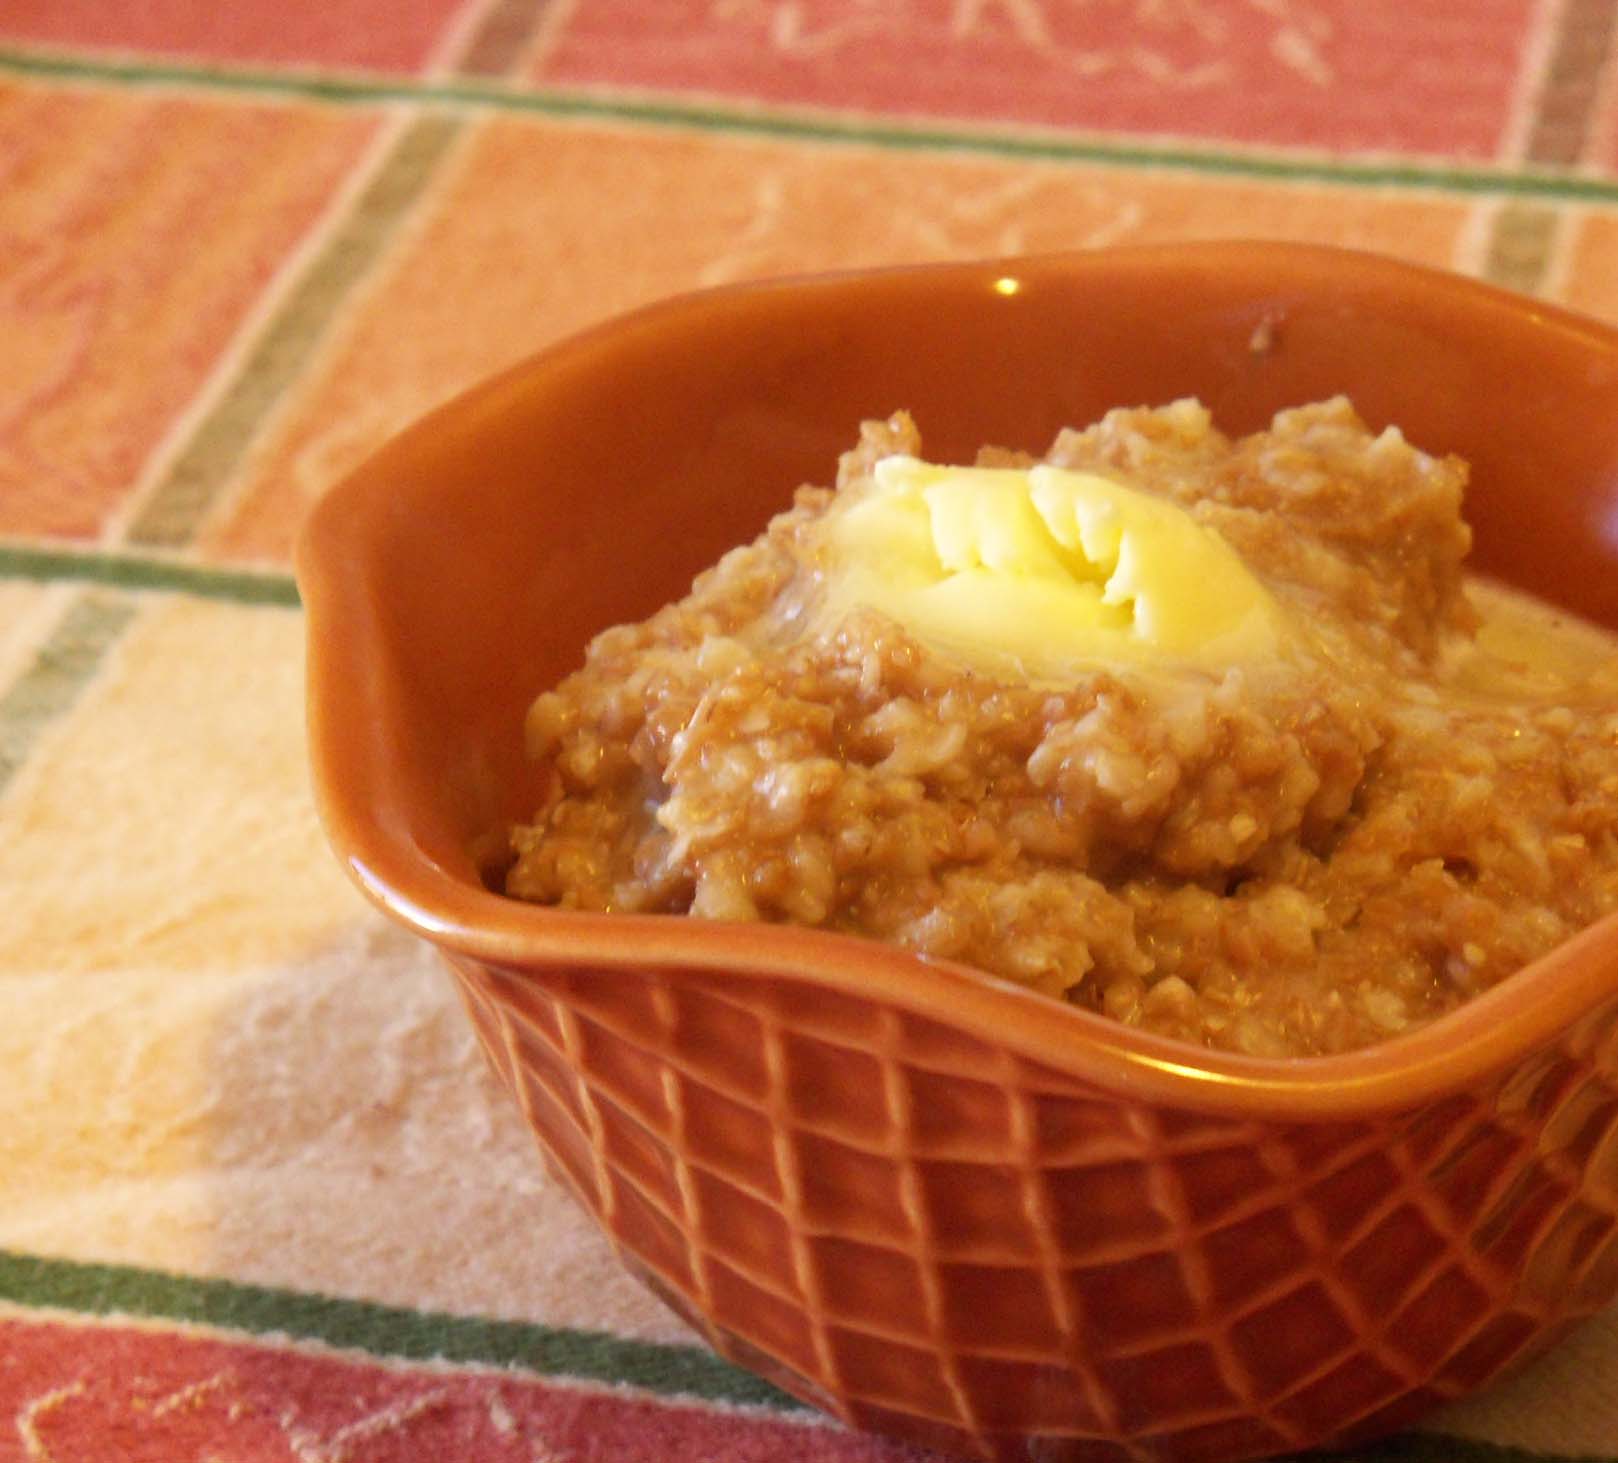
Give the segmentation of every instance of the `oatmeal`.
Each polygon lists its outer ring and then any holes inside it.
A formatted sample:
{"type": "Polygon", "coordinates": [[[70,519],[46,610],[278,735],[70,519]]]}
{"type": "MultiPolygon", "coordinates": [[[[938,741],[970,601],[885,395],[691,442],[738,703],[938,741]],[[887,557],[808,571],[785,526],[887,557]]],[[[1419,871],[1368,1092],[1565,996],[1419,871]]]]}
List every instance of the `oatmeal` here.
{"type": "Polygon", "coordinates": [[[1275,1056],[1337,1052],[1384,1039],[1443,1014],[1618,906],[1618,641],[1465,575],[1464,464],[1423,454],[1393,430],[1372,434],[1343,400],[1281,412],[1268,431],[1231,441],[1196,402],[1113,412],[1089,429],[1063,431],[1042,461],[986,449],[980,476],[929,466],[908,416],[865,425],[832,490],[805,488],[757,541],[729,553],[676,605],[596,637],[583,668],[533,703],[528,748],[549,772],[545,803],[514,834],[508,893],[555,906],[787,922],[867,935],[1018,982],[1127,1023],[1206,1045],[1275,1056]]]}

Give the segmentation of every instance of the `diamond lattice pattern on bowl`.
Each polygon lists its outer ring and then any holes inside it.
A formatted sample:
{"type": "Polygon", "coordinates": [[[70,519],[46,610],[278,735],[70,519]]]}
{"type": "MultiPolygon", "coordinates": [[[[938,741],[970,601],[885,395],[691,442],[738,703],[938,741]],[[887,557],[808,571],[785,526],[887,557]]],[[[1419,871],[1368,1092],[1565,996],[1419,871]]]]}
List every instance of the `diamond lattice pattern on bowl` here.
{"type": "Polygon", "coordinates": [[[967,1451],[1026,1458],[1028,1434],[1048,1443],[1115,1440],[1119,1456],[1238,1457],[1308,1446],[1328,1416],[1342,1436],[1376,1432],[1473,1388],[1606,1298],[1618,1263],[1618,1191],[1585,1182],[1593,1149],[1618,1145],[1618,1002],[1493,1088],[1356,1124],[1263,1124],[1122,1101],[927,1017],[793,983],[686,970],[558,969],[516,977],[464,960],[455,965],[485,1049],[561,1174],[639,1273],[725,1353],[849,1421],[967,1451]]]}

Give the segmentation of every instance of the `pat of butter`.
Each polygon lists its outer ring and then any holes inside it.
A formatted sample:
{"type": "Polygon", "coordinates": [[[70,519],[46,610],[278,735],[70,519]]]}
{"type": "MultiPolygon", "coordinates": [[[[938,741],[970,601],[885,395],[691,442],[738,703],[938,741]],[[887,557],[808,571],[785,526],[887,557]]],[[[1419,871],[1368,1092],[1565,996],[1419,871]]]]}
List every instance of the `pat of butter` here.
{"type": "Polygon", "coordinates": [[[903,455],[877,461],[868,487],[845,490],[828,514],[827,602],[835,614],[861,604],[886,614],[922,640],[991,666],[1043,677],[1096,661],[1171,662],[1213,667],[1271,657],[1279,648],[1282,623],[1280,608],[1225,540],[1172,502],[1101,476],[1039,465],[1027,470],[938,466],[903,455]]]}

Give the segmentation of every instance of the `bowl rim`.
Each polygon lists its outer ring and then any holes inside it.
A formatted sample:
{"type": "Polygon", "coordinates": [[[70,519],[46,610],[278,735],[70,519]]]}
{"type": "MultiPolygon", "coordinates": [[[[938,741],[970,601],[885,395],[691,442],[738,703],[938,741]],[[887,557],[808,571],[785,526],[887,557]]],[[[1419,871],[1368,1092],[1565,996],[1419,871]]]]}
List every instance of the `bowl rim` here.
{"type": "Polygon", "coordinates": [[[699,968],[738,978],[803,980],[848,995],[872,995],[914,1014],[982,1035],[1028,1062],[1126,1098],[1232,1117],[1345,1120],[1436,1101],[1495,1077],[1618,995],[1618,912],[1604,918],[1454,1011],[1403,1035],[1344,1054],[1295,1058],[1256,1057],[1208,1049],[1140,1030],[987,974],[858,936],[780,925],[708,921],[681,915],[597,914],[540,907],[489,891],[435,860],[412,839],[403,819],[377,816],[400,793],[386,755],[362,763],[346,727],[376,676],[365,635],[332,627],[371,625],[366,603],[374,588],[367,552],[373,526],[384,514],[390,465],[447,428],[476,427],[517,383],[580,366],[627,335],[700,317],[739,298],[855,288],[889,277],[984,280],[1090,270],[1242,269],[1255,275],[1331,265],[1334,289],[1442,290],[1460,310],[1503,313],[1523,325],[1568,334],[1618,363],[1618,329],[1466,276],[1358,250],[1257,240],[1221,240],[841,270],[735,283],[668,297],[575,333],[453,397],[395,437],[330,490],[310,512],[297,539],[294,564],[306,613],[308,735],[316,805],[328,839],[356,885],[384,913],[449,954],[513,973],[554,965],[594,969],[699,968]]]}

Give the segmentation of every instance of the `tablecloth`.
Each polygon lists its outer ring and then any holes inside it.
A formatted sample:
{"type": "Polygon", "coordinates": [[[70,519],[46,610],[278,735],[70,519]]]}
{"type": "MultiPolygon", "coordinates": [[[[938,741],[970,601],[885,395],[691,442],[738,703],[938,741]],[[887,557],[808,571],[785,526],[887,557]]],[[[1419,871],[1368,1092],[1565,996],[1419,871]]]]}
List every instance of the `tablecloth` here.
{"type": "MultiPolygon", "coordinates": [[[[1618,318],[1618,0],[238,0],[6,0],[0,7],[0,1460],[357,1463],[448,1458],[534,1463],[918,1460],[921,1454],[845,1431],[714,1358],[628,1277],[538,1162],[431,957],[369,910],[326,850],[310,802],[303,742],[302,626],[288,553],[307,505],[389,434],[459,387],[597,319],[691,286],[826,267],[1233,235],[1351,244],[1481,276],[1599,315],[1618,318]]],[[[1618,1458],[1618,1312],[1606,1313],[1522,1376],[1358,1457],[1513,1460],[1527,1451],[1618,1458]]]]}

